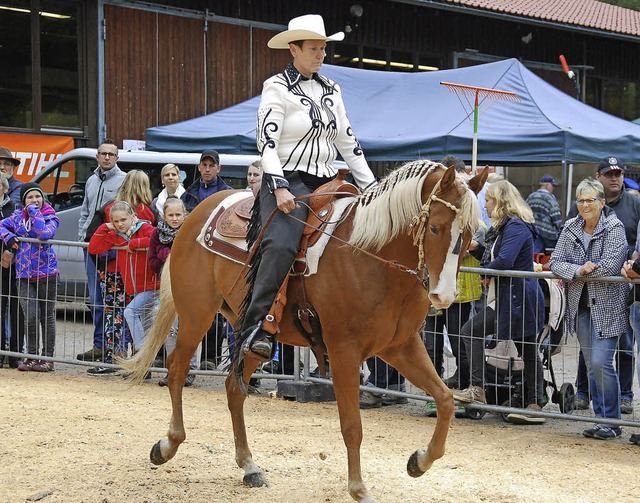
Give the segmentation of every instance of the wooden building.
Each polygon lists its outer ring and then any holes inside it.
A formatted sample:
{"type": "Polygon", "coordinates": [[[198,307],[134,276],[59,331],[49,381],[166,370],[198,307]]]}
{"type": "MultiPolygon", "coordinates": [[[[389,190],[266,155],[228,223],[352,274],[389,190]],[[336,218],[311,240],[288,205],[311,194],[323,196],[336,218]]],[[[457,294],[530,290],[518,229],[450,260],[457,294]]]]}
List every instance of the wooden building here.
{"type": "MultiPolygon", "coordinates": [[[[5,68],[0,81],[0,133],[73,136],[76,146],[95,146],[100,138],[111,137],[121,146],[124,139],[143,139],[147,127],[173,123],[213,112],[260,94],[262,81],[285,67],[289,52],[268,50],[265,43],[273,34],[285,28],[289,18],[310,12],[303,2],[281,0],[167,0],[151,2],[112,0],[0,0],[0,60],[5,68]]],[[[562,53],[580,77],[581,91],[577,98],[610,113],[631,120],[640,117],[640,33],[613,26],[583,26],[574,19],[552,20],[472,7],[472,3],[459,0],[317,0],[313,5],[315,13],[323,14],[328,32],[347,31],[344,42],[330,44],[327,63],[397,71],[422,71],[452,68],[515,56],[563,91],[576,96],[576,88],[563,72],[558,59],[562,53]]],[[[634,11],[616,8],[616,13],[636,19],[634,11]]],[[[595,0],[584,0],[585,4],[600,3],[595,0]]],[[[559,4],[576,0],[554,0],[559,4]]]]}

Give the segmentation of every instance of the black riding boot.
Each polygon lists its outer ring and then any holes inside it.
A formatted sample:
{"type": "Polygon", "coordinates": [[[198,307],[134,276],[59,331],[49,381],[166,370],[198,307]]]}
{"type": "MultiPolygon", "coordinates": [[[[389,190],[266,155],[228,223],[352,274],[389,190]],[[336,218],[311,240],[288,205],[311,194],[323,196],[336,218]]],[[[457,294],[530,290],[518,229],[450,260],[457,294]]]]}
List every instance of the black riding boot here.
{"type": "Polygon", "coordinates": [[[272,359],[275,347],[275,336],[266,331],[261,328],[261,322],[249,329],[245,344],[243,349],[244,353],[251,352],[255,354],[261,361],[267,361],[272,359]]]}

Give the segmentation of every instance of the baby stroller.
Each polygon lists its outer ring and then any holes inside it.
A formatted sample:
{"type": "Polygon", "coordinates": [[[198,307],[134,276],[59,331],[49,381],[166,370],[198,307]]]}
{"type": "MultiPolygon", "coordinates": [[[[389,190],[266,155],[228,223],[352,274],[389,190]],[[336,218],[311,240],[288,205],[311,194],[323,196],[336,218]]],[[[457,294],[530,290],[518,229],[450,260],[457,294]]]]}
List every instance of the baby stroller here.
{"type": "MultiPolygon", "coordinates": [[[[550,379],[544,379],[545,396],[548,397],[547,389],[552,388],[551,401],[559,406],[561,413],[571,413],[574,409],[575,392],[572,383],[564,383],[558,387],[552,363],[552,356],[560,353],[564,333],[562,321],[565,309],[565,299],[562,283],[554,279],[541,279],[540,283],[545,299],[545,323],[537,339],[538,348],[543,367],[550,379]]],[[[496,341],[491,334],[486,338],[485,357],[485,396],[488,404],[520,408],[524,406],[523,391],[526,386],[523,375],[524,363],[518,355],[516,347],[512,340],[496,341]]],[[[466,416],[472,419],[481,419],[487,411],[466,408],[466,416]]],[[[507,413],[502,413],[502,417],[506,420],[507,413]]]]}

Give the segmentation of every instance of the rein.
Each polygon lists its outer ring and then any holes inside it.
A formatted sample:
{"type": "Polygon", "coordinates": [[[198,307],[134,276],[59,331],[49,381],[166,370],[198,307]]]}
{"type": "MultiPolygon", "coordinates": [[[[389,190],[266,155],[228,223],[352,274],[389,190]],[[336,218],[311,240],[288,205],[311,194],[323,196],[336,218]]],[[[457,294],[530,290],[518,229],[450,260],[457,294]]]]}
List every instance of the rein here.
{"type": "MultiPolygon", "coordinates": [[[[461,210],[451,203],[437,196],[436,193],[440,186],[442,178],[435,185],[426,201],[422,206],[420,212],[413,219],[409,227],[409,232],[413,231],[413,245],[418,247],[419,260],[415,270],[394,260],[387,260],[326,232],[326,231],[310,225],[304,221],[287,213],[290,218],[316,230],[343,244],[352,248],[384,264],[414,276],[423,287],[428,291],[428,277],[424,261],[424,237],[426,230],[426,223],[429,217],[431,202],[439,202],[455,212],[457,217],[461,210]]],[[[230,289],[231,292],[247,268],[253,255],[257,249],[266,229],[276,212],[280,210],[276,207],[269,216],[248,257],[230,289]]],[[[296,201],[306,206],[311,212],[315,214],[308,203],[302,201],[315,195],[311,193],[295,197],[296,201]]],[[[345,192],[327,192],[326,195],[353,195],[345,192]]],[[[345,213],[342,219],[347,218],[345,213]]]]}

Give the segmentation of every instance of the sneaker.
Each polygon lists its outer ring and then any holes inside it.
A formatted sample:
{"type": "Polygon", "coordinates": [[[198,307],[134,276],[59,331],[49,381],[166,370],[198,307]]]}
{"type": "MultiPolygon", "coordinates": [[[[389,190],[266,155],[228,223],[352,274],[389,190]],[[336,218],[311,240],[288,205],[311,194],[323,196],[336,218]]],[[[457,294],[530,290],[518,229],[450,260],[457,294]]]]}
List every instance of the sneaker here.
{"type": "Polygon", "coordinates": [[[369,409],[378,408],[382,407],[382,396],[377,395],[370,392],[364,391],[360,395],[360,399],[359,403],[360,409],[369,409]]]}
{"type": "MultiPolygon", "coordinates": [[[[527,425],[536,424],[545,424],[546,418],[538,416],[534,416],[526,414],[518,413],[509,413],[506,417],[507,421],[513,424],[527,425]]],[[[533,411],[541,411],[542,407],[537,404],[529,404],[526,408],[533,411]]]]}
{"type": "Polygon", "coordinates": [[[473,402],[486,403],[485,392],[484,388],[480,386],[471,386],[461,391],[454,391],[453,395],[455,399],[461,402],[469,403],[473,402]]]}
{"type": "Polygon", "coordinates": [[[87,369],[87,374],[94,376],[97,376],[110,375],[118,372],[118,369],[110,367],[95,367],[87,369]]]}
{"type": "Polygon", "coordinates": [[[593,437],[597,439],[604,440],[614,439],[621,436],[622,432],[621,427],[615,427],[599,425],[601,426],[594,432],[593,437]]]}
{"type": "Polygon", "coordinates": [[[620,410],[622,414],[633,414],[634,409],[632,400],[623,399],[620,403],[620,410]]]}
{"type": "Polygon", "coordinates": [[[265,373],[275,374],[279,374],[281,371],[281,366],[279,361],[273,361],[273,360],[263,365],[261,370],[265,373]]]}
{"type": "Polygon", "coordinates": [[[588,399],[581,397],[576,396],[574,399],[574,409],[577,410],[589,410],[590,406],[590,402],[588,399]]]}
{"type": "Polygon", "coordinates": [[[214,362],[207,360],[205,360],[201,362],[200,366],[200,370],[207,370],[212,371],[216,370],[216,366],[214,362]]]}
{"type": "Polygon", "coordinates": [[[637,445],[640,445],[640,434],[632,434],[629,439],[630,442],[637,445]]]}
{"type": "MultiPolygon", "coordinates": [[[[196,376],[192,374],[188,374],[184,385],[186,387],[191,387],[193,384],[195,380],[196,376]]],[[[164,387],[168,385],[168,376],[165,376],[159,380],[158,383],[159,386],[164,387]]]]}
{"type": "MultiPolygon", "coordinates": [[[[437,408],[435,402],[427,402],[425,408],[425,412],[427,417],[437,417],[437,408]]],[[[454,417],[461,418],[468,417],[467,411],[464,407],[459,405],[455,405],[454,412],[454,417]]]]}
{"type": "Polygon", "coordinates": [[[103,348],[94,347],[84,353],[82,353],[77,355],[77,359],[83,361],[102,361],[104,354],[103,348]]]}
{"type": "Polygon", "coordinates": [[[588,438],[595,438],[595,433],[600,429],[600,425],[597,424],[592,427],[588,429],[583,430],[583,436],[587,437],[588,438]]]}
{"type": "Polygon", "coordinates": [[[9,357],[8,362],[9,368],[16,369],[19,367],[22,362],[22,360],[21,358],[13,357],[9,357]]]}
{"type": "Polygon", "coordinates": [[[34,366],[38,363],[38,361],[33,359],[25,359],[18,367],[19,372],[20,371],[32,371],[34,366]]]}
{"type": "Polygon", "coordinates": [[[54,362],[50,361],[38,360],[32,367],[32,371],[39,372],[50,372],[54,370],[54,362]]]}
{"type": "Polygon", "coordinates": [[[425,415],[428,417],[437,417],[437,408],[435,402],[427,402],[425,408],[425,415]]]}

